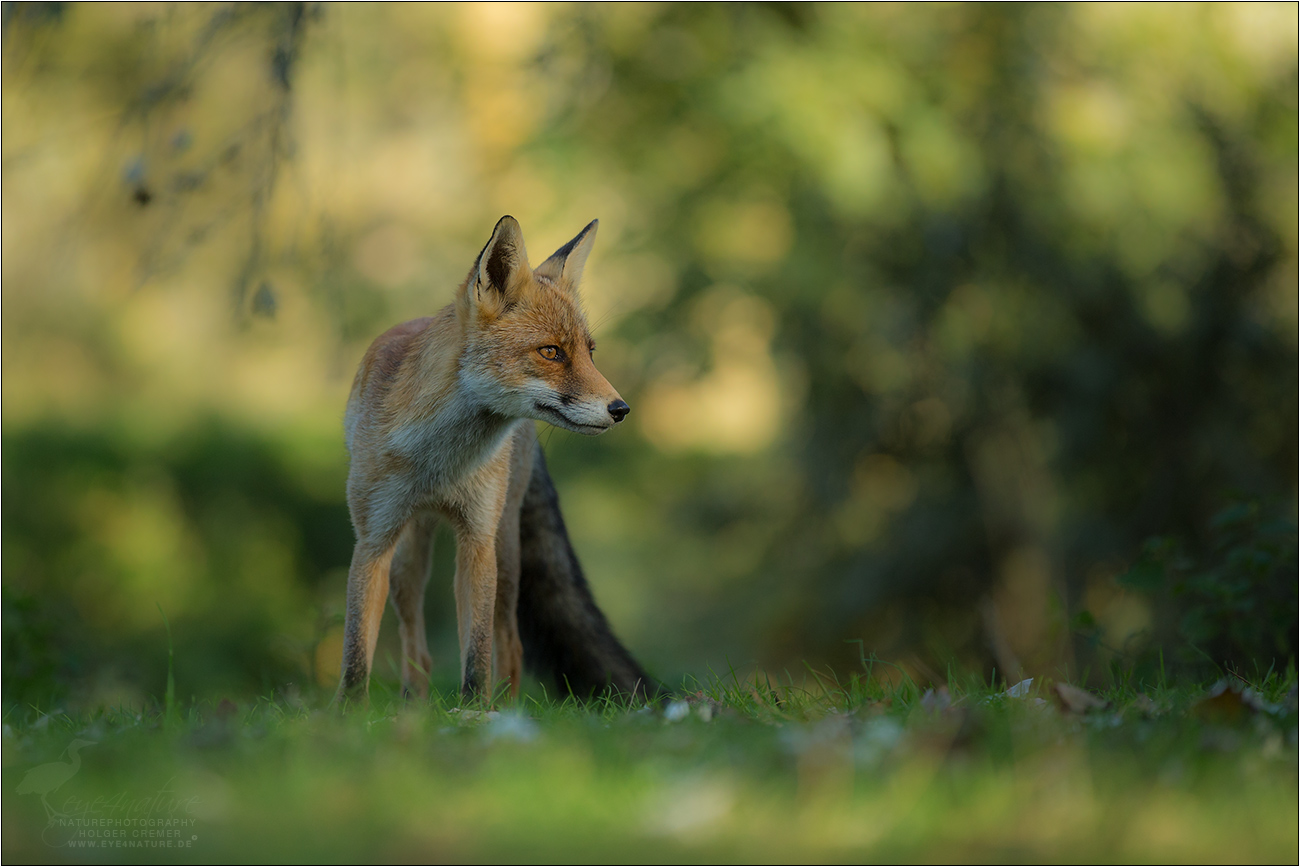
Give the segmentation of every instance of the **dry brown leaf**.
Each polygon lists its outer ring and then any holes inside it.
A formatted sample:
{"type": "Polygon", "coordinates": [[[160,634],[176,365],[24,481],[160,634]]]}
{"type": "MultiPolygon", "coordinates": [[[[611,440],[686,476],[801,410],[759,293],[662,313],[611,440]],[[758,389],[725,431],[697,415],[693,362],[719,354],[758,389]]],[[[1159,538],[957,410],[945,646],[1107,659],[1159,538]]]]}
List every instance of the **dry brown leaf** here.
{"type": "Polygon", "coordinates": [[[1070,713],[1079,714],[1085,714],[1091,711],[1102,710],[1110,703],[1080,688],[1064,683],[1057,683],[1054,687],[1054,693],[1063,710],[1070,713]]]}
{"type": "Polygon", "coordinates": [[[1236,681],[1224,679],[1213,685],[1205,697],[1191,706],[1191,712],[1200,718],[1215,722],[1236,723],[1254,714],[1268,709],[1268,706],[1256,692],[1236,681]]]}

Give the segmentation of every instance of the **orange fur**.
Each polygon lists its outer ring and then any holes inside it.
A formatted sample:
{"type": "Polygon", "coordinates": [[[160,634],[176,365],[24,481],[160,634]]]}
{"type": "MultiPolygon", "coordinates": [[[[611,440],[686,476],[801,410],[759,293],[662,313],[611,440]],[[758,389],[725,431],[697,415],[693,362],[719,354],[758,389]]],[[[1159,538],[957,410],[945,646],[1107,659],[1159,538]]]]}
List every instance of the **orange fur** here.
{"type": "Polygon", "coordinates": [[[597,435],[623,419],[628,406],[593,364],[591,336],[577,296],[578,283],[597,230],[595,221],[535,270],[530,267],[518,222],[506,215],[498,224],[452,304],[435,315],[398,325],[381,335],[366,352],[353,384],[345,422],[349,452],[348,502],[357,540],[349,576],[340,696],[365,696],[385,597],[391,592],[402,642],[402,678],[405,691],[425,695],[430,664],[422,613],[432,530],[438,518],[449,522],[458,540],[455,586],[463,693],[488,695],[496,677],[508,681],[512,696],[519,691],[523,652],[516,623],[519,575],[519,512],[533,467],[535,436],[530,419],[541,420],[584,434],[597,435]]]}

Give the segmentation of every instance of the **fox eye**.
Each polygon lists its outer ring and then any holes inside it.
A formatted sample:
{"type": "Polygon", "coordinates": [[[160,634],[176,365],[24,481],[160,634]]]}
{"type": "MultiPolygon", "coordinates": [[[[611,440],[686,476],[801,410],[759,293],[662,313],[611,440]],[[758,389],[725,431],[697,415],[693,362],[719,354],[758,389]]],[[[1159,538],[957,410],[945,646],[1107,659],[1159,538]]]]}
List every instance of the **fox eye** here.
{"type": "Polygon", "coordinates": [[[539,354],[545,359],[555,361],[564,361],[564,353],[559,347],[552,345],[548,345],[538,349],[539,354]]]}

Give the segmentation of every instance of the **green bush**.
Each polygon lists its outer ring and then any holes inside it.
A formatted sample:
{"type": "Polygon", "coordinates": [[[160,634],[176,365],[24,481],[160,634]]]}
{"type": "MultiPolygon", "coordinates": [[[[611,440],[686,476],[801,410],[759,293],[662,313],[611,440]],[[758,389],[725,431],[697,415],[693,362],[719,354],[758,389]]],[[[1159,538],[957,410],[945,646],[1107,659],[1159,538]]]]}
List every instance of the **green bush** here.
{"type": "Polygon", "coordinates": [[[1153,537],[1145,542],[1135,564],[1118,579],[1121,586],[1140,593],[1152,601],[1153,625],[1139,659],[1145,667],[1164,659],[1177,666],[1198,669],[1215,666],[1251,677],[1295,665],[1297,649],[1297,530],[1295,521],[1255,502],[1230,504],[1213,518],[1203,543],[1194,544],[1172,536],[1153,537]]]}

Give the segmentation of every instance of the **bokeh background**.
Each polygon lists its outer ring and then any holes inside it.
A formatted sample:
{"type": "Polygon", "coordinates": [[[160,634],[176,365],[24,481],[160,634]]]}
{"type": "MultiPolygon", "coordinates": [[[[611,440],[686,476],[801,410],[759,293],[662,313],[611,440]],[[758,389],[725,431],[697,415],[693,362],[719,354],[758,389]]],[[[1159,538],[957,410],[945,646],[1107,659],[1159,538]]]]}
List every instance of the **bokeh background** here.
{"type": "MultiPolygon", "coordinates": [[[[572,534],[600,602],[630,647],[662,678],[853,671],[928,679],[1046,674],[1086,681],[1285,669],[1296,653],[1297,310],[1297,12],[1295,4],[1171,5],[74,5],[3,5],[3,685],[5,706],[138,704],[162,693],[171,623],[178,695],[323,694],[336,681],[343,593],[352,540],[344,499],[343,402],[364,347],[386,327],[444,306],[502,213],[520,219],[535,263],[597,217],[602,231],[583,286],[604,372],[634,407],[628,425],[594,441],[540,426],[572,534]]],[[[438,678],[455,684],[450,538],[440,537],[427,608],[438,678]]],[[[397,649],[388,614],[376,674],[395,682],[397,649]]]]}

